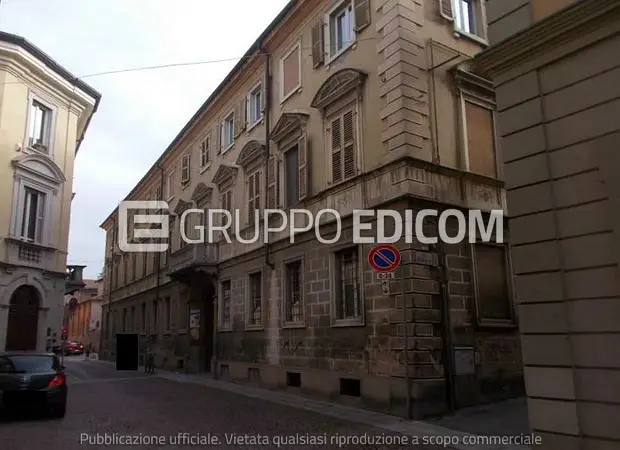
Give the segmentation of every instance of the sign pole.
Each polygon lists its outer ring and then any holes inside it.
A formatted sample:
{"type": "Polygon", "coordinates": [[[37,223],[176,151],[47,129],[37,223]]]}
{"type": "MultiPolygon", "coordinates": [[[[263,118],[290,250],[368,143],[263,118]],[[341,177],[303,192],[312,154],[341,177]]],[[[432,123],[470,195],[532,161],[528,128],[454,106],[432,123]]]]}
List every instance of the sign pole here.
{"type": "Polygon", "coordinates": [[[405,372],[407,387],[407,396],[406,400],[407,416],[410,421],[412,419],[411,400],[411,382],[409,362],[408,327],[407,303],[405,297],[405,280],[403,267],[400,267],[400,280],[401,294],[404,322],[404,340],[405,362],[405,372]]]}

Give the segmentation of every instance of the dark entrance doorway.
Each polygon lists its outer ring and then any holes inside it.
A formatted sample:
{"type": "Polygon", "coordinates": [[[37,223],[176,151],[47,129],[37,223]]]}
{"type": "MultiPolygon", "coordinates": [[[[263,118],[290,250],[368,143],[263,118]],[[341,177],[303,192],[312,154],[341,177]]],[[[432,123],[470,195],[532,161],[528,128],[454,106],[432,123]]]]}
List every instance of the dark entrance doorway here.
{"type": "Polygon", "coordinates": [[[6,342],[6,351],[31,351],[36,350],[37,342],[38,318],[40,300],[38,293],[34,287],[26,285],[22,285],[14,291],[10,300],[7,329],[6,342]]]}

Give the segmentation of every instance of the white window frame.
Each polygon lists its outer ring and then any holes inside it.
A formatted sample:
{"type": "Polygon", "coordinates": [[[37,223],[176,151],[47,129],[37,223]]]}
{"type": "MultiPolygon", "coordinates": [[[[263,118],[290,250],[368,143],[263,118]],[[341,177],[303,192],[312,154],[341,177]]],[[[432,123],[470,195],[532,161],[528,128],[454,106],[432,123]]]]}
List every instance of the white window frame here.
{"type": "Polygon", "coordinates": [[[247,272],[246,280],[245,325],[246,330],[261,330],[264,328],[265,316],[265,310],[266,300],[265,295],[266,289],[264,272],[261,267],[247,272]],[[260,322],[257,324],[251,324],[250,322],[252,299],[251,281],[252,275],[260,274],[261,286],[260,285],[261,304],[261,313],[260,322]]]}
{"type": "MultiPolygon", "coordinates": [[[[459,3],[467,0],[452,0],[453,18],[453,25],[454,31],[457,35],[461,35],[485,45],[488,46],[488,32],[486,10],[486,0],[468,0],[471,2],[474,9],[480,8],[481,24],[475,23],[473,28],[477,29],[480,28],[482,35],[469,32],[458,26],[457,15],[461,14],[462,10],[460,7],[459,3]]],[[[474,16],[478,16],[475,13],[474,16]]]]}
{"type": "Polygon", "coordinates": [[[246,114],[247,120],[246,129],[247,133],[263,121],[264,115],[262,105],[264,100],[266,100],[261,97],[265,94],[262,89],[262,83],[260,80],[249,92],[247,96],[247,103],[246,101],[247,109],[246,114]],[[258,104],[259,117],[252,121],[252,113],[254,109],[253,105],[253,101],[256,97],[256,92],[259,95],[258,104]]]}
{"type": "Polygon", "coordinates": [[[341,0],[332,7],[324,16],[324,23],[327,31],[324,34],[324,40],[326,59],[325,64],[328,65],[357,43],[357,34],[355,31],[355,6],[353,0],[341,0]],[[351,26],[352,40],[346,44],[340,49],[332,53],[332,44],[331,40],[332,30],[332,17],[339,9],[343,9],[347,4],[351,9],[351,26]]]}
{"type": "Polygon", "coordinates": [[[220,125],[220,134],[221,150],[221,154],[223,154],[229,150],[234,146],[235,140],[235,122],[236,118],[234,109],[225,116],[220,125]],[[228,144],[224,139],[225,133],[225,126],[228,121],[230,121],[231,127],[230,134],[231,140],[228,144]]]}
{"type": "Polygon", "coordinates": [[[45,219],[46,203],[47,197],[46,193],[25,184],[23,191],[22,198],[22,204],[18,211],[20,224],[18,229],[19,237],[22,240],[34,243],[41,243],[43,239],[43,235],[45,228],[45,219]],[[35,211],[34,238],[27,237],[28,230],[23,228],[29,228],[32,204],[31,203],[33,195],[37,197],[37,211],[35,211]]]}
{"type": "Polygon", "coordinates": [[[191,153],[188,152],[183,155],[181,161],[181,185],[186,186],[191,179],[191,153]]]}
{"type": "Polygon", "coordinates": [[[211,163],[210,155],[211,147],[211,136],[207,135],[200,141],[199,145],[200,157],[200,161],[201,173],[205,171],[209,167],[211,163]],[[205,157],[206,154],[206,159],[205,157]]]}
{"type": "Polygon", "coordinates": [[[53,214],[56,208],[58,191],[59,185],[44,179],[39,179],[29,173],[25,172],[21,168],[17,168],[14,179],[13,191],[11,235],[16,239],[44,246],[54,247],[51,232],[53,220],[53,214]],[[42,213],[42,219],[41,230],[34,242],[28,239],[21,237],[21,233],[23,221],[23,215],[26,199],[26,188],[41,192],[45,197],[44,205],[42,213]]]}
{"type": "Polygon", "coordinates": [[[482,107],[491,111],[493,124],[493,136],[495,155],[495,164],[496,178],[501,180],[502,176],[501,167],[499,156],[499,137],[497,127],[497,111],[496,104],[489,99],[486,99],[466,90],[459,89],[460,115],[460,130],[462,150],[462,167],[464,171],[470,172],[470,163],[468,143],[466,107],[466,103],[470,103],[482,107]]]}
{"type": "Polygon", "coordinates": [[[338,318],[337,313],[336,301],[338,301],[338,296],[332,294],[331,307],[331,326],[336,327],[365,326],[365,304],[363,266],[362,256],[363,248],[359,245],[349,243],[333,247],[331,251],[329,264],[330,268],[331,278],[330,276],[331,291],[335,293],[339,286],[337,286],[337,273],[340,269],[338,263],[337,253],[349,249],[356,248],[357,256],[357,272],[359,287],[358,298],[359,310],[359,316],[352,318],[338,318]]]}
{"type": "Polygon", "coordinates": [[[301,54],[302,50],[301,43],[301,39],[291,46],[291,47],[280,59],[279,65],[280,83],[280,104],[282,104],[295,94],[301,89],[302,85],[302,59],[301,54]],[[296,50],[298,50],[298,55],[299,77],[298,84],[287,94],[284,93],[284,61],[296,50]]]}
{"type": "Polygon", "coordinates": [[[233,303],[232,286],[232,282],[231,278],[225,278],[219,281],[219,297],[219,309],[218,315],[219,331],[232,331],[233,325],[233,303]],[[223,316],[224,310],[224,286],[225,282],[230,284],[230,312],[229,310],[230,319],[229,323],[225,325],[223,316]]]}
{"type": "Polygon", "coordinates": [[[58,111],[56,107],[49,102],[44,100],[33,92],[29,91],[28,95],[27,114],[26,126],[24,136],[24,143],[23,148],[30,152],[34,152],[46,155],[53,159],[55,152],[55,142],[57,115],[58,111]],[[30,145],[30,129],[34,118],[32,113],[34,101],[38,103],[42,106],[50,111],[50,116],[48,120],[48,129],[46,135],[47,141],[47,150],[45,152],[38,150],[30,145]]]}
{"type": "Polygon", "coordinates": [[[168,203],[170,200],[174,199],[175,195],[174,183],[175,169],[168,171],[166,175],[165,186],[165,195],[167,198],[168,203]]]}

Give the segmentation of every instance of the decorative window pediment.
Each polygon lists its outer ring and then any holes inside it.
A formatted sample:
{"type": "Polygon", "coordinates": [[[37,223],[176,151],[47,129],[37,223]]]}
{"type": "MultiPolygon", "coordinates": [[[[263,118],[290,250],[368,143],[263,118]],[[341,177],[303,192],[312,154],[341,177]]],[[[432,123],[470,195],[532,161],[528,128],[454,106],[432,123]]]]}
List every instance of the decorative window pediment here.
{"type": "Polygon", "coordinates": [[[455,82],[458,88],[476,92],[490,98],[494,98],[494,86],[492,82],[484,77],[476,74],[474,69],[472,63],[468,61],[452,69],[455,82]]]}
{"type": "Polygon", "coordinates": [[[188,202],[181,199],[179,199],[173,211],[175,215],[179,216],[184,212],[189,209],[193,206],[192,202],[188,202]]]}
{"type": "Polygon", "coordinates": [[[253,163],[262,161],[265,157],[265,146],[258,141],[252,140],[247,143],[242,149],[236,162],[236,164],[244,168],[248,166],[253,163]]]}
{"type": "Polygon", "coordinates": [[[213,192],[213,187],[208,186],[204,183],[200,182],[196,187],[193,192],[191,198],[196,204],[203,204],[209,201],[213,192]]]}
{"type": "Polygon", "coordinates": [[[280,117],[271,133],[271,139],[275,142],[279,142],[287,135],[296,130],[303,129],[304,130],[310,114],[302,113],[283,113],[280,117]]]}
{"type": "Polygon", "coordinates": [[[45,180],[56,185],[64,183],[66,179],[62,171],[54,161],[47,157],[39,154],[32,153],[23,155],[12,160],[12,163],[15,168],[45,180]]]}
{"type": "Polygon", "coordinates": [[[230,165],[221,164],[215,174],[212,181],[218,188],[223,185],[227,181],[233,179],[236,175],[238,171],[237,167],[230,165]]]}
{"type": "Polygon", "coordinates": [[[318,90],[311,104],[312,108],[323,109],[330,105],[348,93],[363,86],[367,75],[366,73],[356,69],[349,68],[340,70],[329,77],[318,90]]]}

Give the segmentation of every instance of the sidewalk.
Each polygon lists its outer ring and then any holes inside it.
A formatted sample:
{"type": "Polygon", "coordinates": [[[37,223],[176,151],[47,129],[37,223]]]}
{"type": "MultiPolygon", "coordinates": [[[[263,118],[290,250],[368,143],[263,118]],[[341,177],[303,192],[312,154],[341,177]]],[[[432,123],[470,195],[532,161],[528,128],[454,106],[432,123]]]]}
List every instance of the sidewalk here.
{"type": "MultiPolygon", "coordinates": [[[[282,391],[274,391],[248,385],[213,379],[209,374],[190,374],[167,371],[157,369],[155,376],[176,382],[200,385],[291,407],[298,408],[337,418],[367,425],[384,430],[422,438],[426,436],[438,436],[444,438],[452,438],[451,442],[467,440],[471,441],[473,436],[510,435],[528,434],[527,430],[518,431],[518,427],[510,427],[501,423],[502,434],[493,433],[494,429],[485,425],[489,417],[482,417],[482,422],[466,412],[434,421],[411,421],[389,415],[308,398],[282,391]],[[511,430],[510,434],[505,432],[506,427],[511,430]]],[[[529,450],[529,446],[481,444],[477,445],[463,443],[444,446],[457,450],[529,450]]],[[[93,362],[113,365],[110,361],[94,360],[93,362]]],[[[518,408],[515,403],[514,408],[518,408]]]]}

